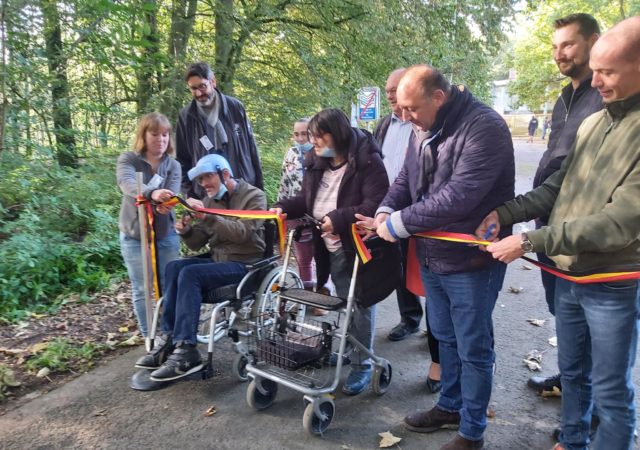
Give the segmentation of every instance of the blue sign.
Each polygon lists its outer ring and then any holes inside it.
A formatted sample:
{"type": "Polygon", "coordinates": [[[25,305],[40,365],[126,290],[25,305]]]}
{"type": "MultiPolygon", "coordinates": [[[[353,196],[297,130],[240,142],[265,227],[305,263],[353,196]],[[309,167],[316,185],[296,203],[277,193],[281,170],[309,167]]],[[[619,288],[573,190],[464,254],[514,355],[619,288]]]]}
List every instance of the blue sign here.
{"type": "Polygon", "coordinates": [[[357,98],[358,99],[357,106],[357,118],[361,121],[374,121],[379,118],[380,92],[379,87],[364,87],[359,90],[357,98]]]}

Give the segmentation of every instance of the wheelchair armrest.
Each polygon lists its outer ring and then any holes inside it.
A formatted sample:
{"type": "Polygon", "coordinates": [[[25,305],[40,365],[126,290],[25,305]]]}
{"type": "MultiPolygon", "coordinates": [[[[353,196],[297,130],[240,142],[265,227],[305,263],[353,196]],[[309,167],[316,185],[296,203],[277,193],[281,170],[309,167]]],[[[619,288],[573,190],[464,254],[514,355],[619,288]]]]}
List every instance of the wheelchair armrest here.
{"type": "Polygon", "coordinates": [[[280,255],[275,255],[270,257],[256,261],[257,262],[246,263],[245,266],[247,270],[247,271],[251,272],[252,271],[269,265],[276,261],[280,258],[280,255]]]}

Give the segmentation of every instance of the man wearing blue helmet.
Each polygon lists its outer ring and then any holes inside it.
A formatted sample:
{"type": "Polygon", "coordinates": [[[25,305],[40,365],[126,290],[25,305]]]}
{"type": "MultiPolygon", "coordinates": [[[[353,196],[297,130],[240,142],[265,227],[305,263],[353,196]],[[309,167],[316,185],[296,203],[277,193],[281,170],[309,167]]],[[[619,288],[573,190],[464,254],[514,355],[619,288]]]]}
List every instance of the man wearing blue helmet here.
{"type": "MultiPolygon", "coordinates": [[[[203,369],[203,363],[200,354],[196,347],[196,333],[203,291],[208,291],[222,286],[239,282],[247,272],[244,263],[262,258],[265,248],[262,220],[241,220],[230,217],[198,213],[195,222],[188,216],[177,222],[175,228],[185,244],[192,250],[197,250],[208,244],[211,258],[194,257],[175,260],[167,265],[165,277],[166,287],[160,333],[155,348],[136,362],[137,368],[152,369],[151,380],[166,381],[178,379],[203,369]]],[[[189,199],[190,206],[217,209],[254,210],[265,210],[267,205],[264,192],[241,179],[235,179],[228,161],[220,155],[211,154],[202,157],[188,173],[189,179],[197,183],[206,193],[204,201],[189,199]]]]}

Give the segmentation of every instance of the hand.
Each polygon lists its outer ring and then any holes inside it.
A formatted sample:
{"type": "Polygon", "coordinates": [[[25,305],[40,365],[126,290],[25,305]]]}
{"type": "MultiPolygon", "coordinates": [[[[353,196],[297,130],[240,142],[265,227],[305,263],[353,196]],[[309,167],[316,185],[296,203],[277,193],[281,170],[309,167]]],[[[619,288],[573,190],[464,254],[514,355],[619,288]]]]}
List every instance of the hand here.
{"type": "Polygon", "coordinates": [[[374,218],[364,216],[364,215],[356,213],[355,216],[357,220],[356,223],[357,228],[356,230],[359,234],[363,236],[363,240],[367,240],[376,234],[375,229],[377,228],[375,224],[374,218]]]}
{"type": "Polygon", "coordinates": [[[172,207],[165,206],[160,204],[157,204],[155,208],[157,213],[163,215],[169,214],[172,208],[172,207]]]}
{"type": "MultiPolygon", "coordinates": [[[[492,242],[496,240],[498,235],[500,231],[500,225],[498,216],[497,212],[493,210],[486,216],[477,228],[475,232],[475,235],[478,239],[485,240],[492,242]]],[[[480,246],[481,250],[484,246],[480,246]]]]}
{"type": "Polygon", "coordinates": [[[179,220],[175,223],[175,228],[178,233],[179,234],[183,234],[187,232],[191,227],[192,221],[193,220],[190,215],[185,215],[179,220]]]}
{"type": "MultiPolygon", "coordinates": [[[[189,196],[186,201],[189,206],[196,209],[200,208],[204,208],[204,204],[201,200],[190,197],[189,196]]],[[[206,217],[206,213],[194,212],[195,217],[201,220],[202,220],[206,217]]]]}
{"type": "Polygon", "coordinates": [[[493,243],[486,247],[486,250],[492,254],[493,258],[507,264],[519,258],[525,254],[521,247],[522,241],[521,235],[512,235],[493,243]]]}
{"type": "Polygon", "coordinates": [[[283,214],[283,212],[282,208],[278,207],[273,207],[269,209],[269,211],[279,216],[283,214]]]}
{"type": "Polygon", "coordinates": [[[392,236],[387,226],[386,220],[380,224],[377,228],[376,231],[379,237],[387,241],[391,242],[395,242],[398,240],[392,236]]]}
{"type": "Polygon", "coordinates": [[[154,202],[158,203],[162,203],[167,201],[171,199],[174,195],[174,194],[171,190],[167,189],[157,189],[151,192],[151,198],[154,202]]]}
{"type": "Polygon", "coordinates": [[[333,225],[330,217],[325,215],[322,219],[320,227],[321,231],[328,233],[333,233],[334,229],[333,230],[333,225]]]}

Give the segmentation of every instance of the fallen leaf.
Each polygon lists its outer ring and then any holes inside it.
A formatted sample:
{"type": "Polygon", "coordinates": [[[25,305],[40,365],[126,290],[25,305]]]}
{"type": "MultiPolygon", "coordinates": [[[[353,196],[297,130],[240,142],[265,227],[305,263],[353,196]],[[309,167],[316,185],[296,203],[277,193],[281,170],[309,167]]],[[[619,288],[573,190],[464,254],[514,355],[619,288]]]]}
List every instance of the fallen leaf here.
{"type": "Polygon", "coordinates": [[[27,350],[23,349],[15,348],[10,348],[0,347],[0,353],[2,353],[8,356],[14,356],[25,352],[27,350]]]}
{"type": "Polygon", "coordinates": [[[544,390],[541,392],[541,396],[546,398],[547,397],[559,397],[563,396],[561,391],[557,386],[553,386],[553,387],[552,391],[544,390]]]}
{"type": "Polygon", "coordinates": [[[403,439],[393,435],[392,433],[388,432],[384,432],[382,433],[378,433],[381,438],[380,445],[379,443],[379,448],[386,448],[391,447],[401,441],[403,439]]]}
{"type": "Polygon", "coordinates": [[[526,265],[523,264],[521,267],[521,270],[532,270],[533,268],[533,267],[526,265]]]}
{"type": "Polygon", "coordinates": [[[542,362],[543,354],[544,353],[539,351],[535,349],[529,352],[526,357],[527,360],[534,361],[540,363],[542,362]]]}
{"type": "Polygon", "coordinates": [[[105,416],[107,411],[106,407],[105,409],[101,409],[93,413],[93,416],[105,416]]]}
{"type": "Polygon", "coordinates": [[[540,327],[542,327],[546,321],[547,320],[541,319],[527,319],[527,322],[531,323],[533,325],[540,327]]]}
{"type": "Polygon", "coordinates": [[[17,387],[21,386],[22,384],[21,382],[16,380],[14,372],[10,369],[7,368],[0,372],[0,386],[17,387]]]}
{"type": "Polygon", "coordinates": [[[123,326],[118,329],[118,331],[121,333],[125,333],[129,331],[129,328],[125,326],[123,326]]]}
{"type": "Polygon", "coordinates": [[[119,343],[118,345],[121,346],[133,346],[138,345],[139,341],[138,336],[136,335],[132,335],[131,337],[126,340],[119,343]]]}
{"type": "Polygon", "coordinates": [[[29,326],[29,322],[25,321],[21,321],[23,322],[19,322],[16,326],[16,329],[23,329],[28,327],[29,326]]]}
{"type": "Polygon", "coordinates": [[[344,444],[339,448],[342,450],[351,450],[351,446],[346,444],[344,444]]]}
{"type": "Polygon", "coordinates": [[[490,405],[487,410],[487,417],[490,418],[494,418],[495,416],[495,412],[494,410],[490,405]]]}
{"type": "Polygon", "coordinates": [[[216,405],[212,405],[204,412],[204,416],[207,417],[213,416],[217,412],[215,406],[216,405]]]}
{"type": "Polygon", "coordinates": [[[526,359],[523,359],[523,361],[528,368],[532,371],[537,371],[541,370],[541,367],[539,363],[535,361],[526,359]]]}
{"type": "Polygon", "coordinates": [[[524,290],[522,287],[516,287],[510,286],[509,288],[509,292],[514,294],[518,294],[524,290]]]}
{"type": "Polygon", "coordinates": [[[548,339],[548,342],[551,346],[556,347],[557,347],[557,336],[555,336],[553,337],[548,339]]]}
{"type": "Polygon", "coordinates": [[[39,319],[44,317],[46,316],[45,314],[31,313],[31,317],[36,318],[34,319],[39,319]]]}
{"type": "Polygon", "coordinates": [[[31,351],[32,353],[36,354],[44,350],[48,347],[49,343],[47,342],[39,342],[32,346],[31,351]]]}
{"type": "Polygon", "coordinates": [[[40,369],[36,375],[36,377],[41,378],[47,377],[50,373],[50,369],[46,367],[45,367],[41,369],[40,369]]]}

